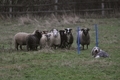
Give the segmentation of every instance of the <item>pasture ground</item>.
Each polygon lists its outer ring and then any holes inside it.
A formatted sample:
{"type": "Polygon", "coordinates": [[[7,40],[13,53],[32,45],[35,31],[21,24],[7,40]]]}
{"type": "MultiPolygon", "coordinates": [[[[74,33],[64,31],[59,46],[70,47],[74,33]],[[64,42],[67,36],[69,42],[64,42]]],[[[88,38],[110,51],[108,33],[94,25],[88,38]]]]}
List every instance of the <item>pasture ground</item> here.
{"type": "Polygon", "coordinates": [[[120,80],[120,28],[120,18],[99,18],[94,19],[90,18],[81,18],[75,15],[76,16],[63,16],[58,18],[53,15],[54,16],[48,17],[31,17],[29,16],[25,17],[21,17],[13,19],[1,19],[0,22],[0,80],[120,80]],[[73,29],[74,41],[74,42],[70,50],[64,49],[51,50],[49,49],[44,49],[36,51],[26,51],[26,47],[22,47],[25,49],[23,51],[19,50],[19,51],[14,50],[13,39],[14,35],[18,32],[27,32],[31,33],[32,32],[36,29],[45,30],[49,30],[53,28],[62,29],[66,28],[69,27],[73,29]],[[88,50],[82,50],[80,54],[77,54],[76,35],[76,30],[79,25],[81,28],[86,27],[90,28],[91,42],[91,43],[88,50]],[[95,45],[95,33],[94,24],[98,24],[99,42],[99,47],[101,48],[108,53],[110,57],[108,58],[104,58],[94,59],[91,55],[91,50],[95,45]]]}

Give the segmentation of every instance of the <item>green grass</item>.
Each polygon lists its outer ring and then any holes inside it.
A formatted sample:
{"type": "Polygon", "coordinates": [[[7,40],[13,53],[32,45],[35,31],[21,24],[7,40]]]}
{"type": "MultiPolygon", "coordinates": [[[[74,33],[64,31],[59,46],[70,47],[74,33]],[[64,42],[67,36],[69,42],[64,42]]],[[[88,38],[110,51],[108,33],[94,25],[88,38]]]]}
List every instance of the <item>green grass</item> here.
{"type": "Polygon", "coordinates": [[[44,18],[29,18],[28,22],[24,22],[24,19],[22,23],[21,24],[21,19],[17,18],[18,19],[4,20],[0,20],[0,80],[120,80],[120,57],[119,59],[120,53],[120,34],[120,19],[118,18],[112,18],[106,19],[108,18],[100,19],[82,19],[78,17],[76,21],[74,21],[74,17],[70,19],[70,18],[66,17],[62,19],[58,19],[54,17],[51,21],[51,17],[47,18],[46,17],[44,18]],[[23,51],[19,50],[19,51],[14,50],[13,39],[14,35],[18,32],[32,32],[36,29],[45,30],[49,30],[53,28],[55,28],[62,29],[68,27],[73,28],[74,42],[71,49],[69,50],[65,49],[61,50],[62,49],[54,50],[47,49],[35,51],[26,51],[26,50],[25,46],[23,51]],[[86,27],[90,28],[91,42],[91,43],[88,50],[82,50],[80,54],[77,54],[76,43],[76,30],[77,26],[86,27]],[[99,36],[99,46],[104,50],[109,53],[110,57],[108,58],[104,58],[94,59],[91,55],[91,50],[95,45],[95,33],[94,24],[98,24],[99,36]],[[57,21],[60,20],[59,22],[57,21]]]}

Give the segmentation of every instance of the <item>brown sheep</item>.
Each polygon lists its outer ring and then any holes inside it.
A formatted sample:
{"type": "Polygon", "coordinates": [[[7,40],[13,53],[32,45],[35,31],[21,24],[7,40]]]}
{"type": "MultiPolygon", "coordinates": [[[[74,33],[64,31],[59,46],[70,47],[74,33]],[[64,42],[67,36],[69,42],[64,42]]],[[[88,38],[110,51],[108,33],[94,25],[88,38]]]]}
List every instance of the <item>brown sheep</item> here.
{"type": "MultiPolygon", "coordinates": [[[[84,46],[85,44],[88,50],[88,46],[90,43],[90,39],[89,30],[91,29],[87,28],[83,28],[85,29],[81,29],[79,32],[80,39],[80,43],[82,46],[84,51],[84,46]]],[[[77,41],[78,43],[78,38],[77,41]]]]}

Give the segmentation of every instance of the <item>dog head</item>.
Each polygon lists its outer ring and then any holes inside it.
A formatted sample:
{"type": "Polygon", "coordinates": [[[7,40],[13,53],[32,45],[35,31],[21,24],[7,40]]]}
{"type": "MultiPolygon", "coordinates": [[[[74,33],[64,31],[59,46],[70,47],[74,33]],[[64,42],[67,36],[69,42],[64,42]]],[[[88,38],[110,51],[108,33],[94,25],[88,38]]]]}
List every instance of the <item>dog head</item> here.
{"type": "Polygon", "coordinates": [[[94,56],[94,57],[99,53],[101,49],[100,48],[95,46],[92,50],[92,56],[94,56]]]}

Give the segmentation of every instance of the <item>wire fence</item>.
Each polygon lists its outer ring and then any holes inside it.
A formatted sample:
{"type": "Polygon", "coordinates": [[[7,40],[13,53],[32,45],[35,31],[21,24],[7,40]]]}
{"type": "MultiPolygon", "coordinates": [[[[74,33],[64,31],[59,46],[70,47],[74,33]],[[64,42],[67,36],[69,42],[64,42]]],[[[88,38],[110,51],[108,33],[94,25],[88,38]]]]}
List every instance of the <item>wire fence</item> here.
{"type": "Polygon", "coordinates": [[[118,12],[120,12],[120,0],[1,0],[0,3],[0,15],[7,16],[11,16],[9,17],[16,16],[29,14],[36,15],[47,15],[51,14],[51,13],[56,15],[61,14],[65,14],[63,13],[70,14],[68,13],[83,14],[99,14],[105,16],[103,15],[112,14],[118,12]]]}

